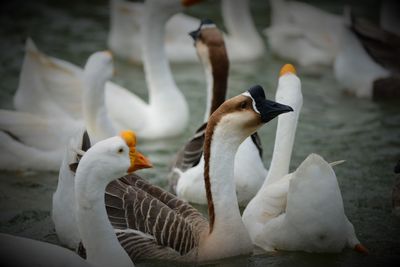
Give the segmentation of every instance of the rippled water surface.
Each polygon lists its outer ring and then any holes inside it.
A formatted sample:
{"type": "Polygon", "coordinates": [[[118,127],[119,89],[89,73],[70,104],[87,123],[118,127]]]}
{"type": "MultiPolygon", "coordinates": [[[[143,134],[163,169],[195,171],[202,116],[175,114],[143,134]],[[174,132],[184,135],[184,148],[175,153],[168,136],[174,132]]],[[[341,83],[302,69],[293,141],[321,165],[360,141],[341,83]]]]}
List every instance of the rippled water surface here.
{"type": "MultiPolygon", "coordinates": [[[[393,168],[400,155],[400,105],[356,99],[341,92],[330,69],[324,69],[321,76],[309,75],[301,68],[297,71],[302,81],[304,102],[298,126],[291,166],[292,171],[311,152],[319,153],[328,161],[345,159],[346,163],[335,168],[340,186],[347,215],[354,225],[360,241],[371,250],[369,256],[360,255],[348,249],[339,254],[315,254],[287,252],[235,258],[214,263],[209,266],[330,266],[381,265],[400,261],[400,218],[391,214],[391,189],[395,180],[393,168]]],[[[98,1],[92,6],[82,1],[42,1],[16,1],[3,7],[0,18],[0,78],[0,108],[12,109],[12,96],[17,87],[19,73],[23,56],[23,48],[26,37],[30,35],[42,51],[82,66],[89,55],[94,51],[106,49],[106,40],[108,28],[108,1],[98,1]]],[[[0,172],[0,231],[56,243],[58,242],[50,219],[51,197],[57,183],[57,173],[27,172],[0,172]]],[[[192,134],[203,119],[205,95],[205,82],[200,64],[172,65],[176,81],[189,102],[191,114],[191,123],[184,135],[171,139],[140,143],[140,149],[154,161],[154,168],[142,172],[143,176],[162,186],[166,185],[165,177],[172,157],[177,150],[192,134]]],[[[256,83],[265,86],[269,98],[274,96],[279,69],[285,62],[267,53],[265,57],[255,62],[231,65],[228,96],[236,95],[256,83]]],[[[142,67],[117,60],[115,81],[146,98],[145,82],[142,67]]],[[[261,138],[265,148],[264,157],[265,165],[269,166],[276,126],[276,120],[261,128],[261,138]]],[[[267,1],[259,1],[252,4],[256,24],[261,29],[268,25],[269,19],[267,1]]],[[[207,16],[220,23],[218,5],[209,0],[202,6],[196,8],[190,12],[200,17],[207,16]]],[[[359,4],[358,12],[373,14],[372,10],[377,7],[374,1],[359,4]]],[[[341,12],[340,4],[326,1],[317,4],[335,12],[341,12]]],[[[165,263],[150,262],[138,266],[165,266],[165,263]]]]}

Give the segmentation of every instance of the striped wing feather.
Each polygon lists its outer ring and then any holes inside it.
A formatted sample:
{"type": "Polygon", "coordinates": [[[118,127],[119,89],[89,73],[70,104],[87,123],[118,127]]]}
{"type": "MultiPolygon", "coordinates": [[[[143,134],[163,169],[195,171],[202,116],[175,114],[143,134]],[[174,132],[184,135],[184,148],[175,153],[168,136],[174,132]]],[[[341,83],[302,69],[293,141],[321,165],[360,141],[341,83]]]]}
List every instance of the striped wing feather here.
{"type": "Polygon", "coordinates": [[[172,259],[176,260],[190,258],[195,256],[198,245],[200,234],[208,229],[208,223],[204,216],[187,203],[177,198],[173,195],[160,188],[149,183],[137,175],[133,174],[119,179],[111,183],[107,186],[105,198],[107,211],[111,223],[116,230],[118,238],[121,244],[125,249],[133,260],[144,259],[172,259]]]}
{"type": "Polygon", "coordinates": [[[195,166],[200,162],[201,157],[203,153],[203,148],[205,136],[205,129],[208,123],[204,123],[196,132],[194,136],[190,139],[184,147],[178,154],[175,163],[173,167],[181,170],[182,171],[186,171],[186,170],[195,166]]]}

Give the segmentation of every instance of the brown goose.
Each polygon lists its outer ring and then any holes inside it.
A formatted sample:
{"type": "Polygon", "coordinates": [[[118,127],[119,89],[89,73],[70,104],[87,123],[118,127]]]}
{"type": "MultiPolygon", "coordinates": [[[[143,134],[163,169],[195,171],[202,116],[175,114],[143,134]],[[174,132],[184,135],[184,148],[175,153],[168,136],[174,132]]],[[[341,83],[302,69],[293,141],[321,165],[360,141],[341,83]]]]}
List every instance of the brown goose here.
{"type": "Polygon", "coordinates": [[[208,205],[209,221],[198,211],[190,205],[162,189],[147,182],[143,179],[136,175],[129,175],[109,184],[106,190],[105,202],[109,218],[117,234],[119,240],[133,261],[145,259],[161,259],[200,262],[251,253],[253,245],[241,219],[233,178],[233,167],[236,151],[241,143],[261,126],[280,114],[291,111],[290,107],[266,99],[262,86],[254,86],[245,93],[225,101],[210,117],[205,131],[204,152],[205,165],[204,170],[204,176],[208,205]]]}
{"type": "MultiPolygon", "coordinates": [[[[170,184],[174,193],[180,198],[192,203],[203,204],[207,204],[207,201],[203,178],[204,173],[203,145],[205,137],[205,130],[209,116],[224,102],[227,90],[227,83],[229,67],[229,62],[223,36],[221,32],[211,20],[204,19],[197,30],[190,33],[194,40],[198,56],[203,65],[207,80],[207,105],[204,123],[178,153],[169,176],[170,184]]],[[[244,206],[254,196],[261,185],[267,174],[262,161],[262,146],[257,132],[248,137],[240,146],[235,161],[235,165],[234,176],[236,184],[237,197],[240,206],[244,206]]]]}

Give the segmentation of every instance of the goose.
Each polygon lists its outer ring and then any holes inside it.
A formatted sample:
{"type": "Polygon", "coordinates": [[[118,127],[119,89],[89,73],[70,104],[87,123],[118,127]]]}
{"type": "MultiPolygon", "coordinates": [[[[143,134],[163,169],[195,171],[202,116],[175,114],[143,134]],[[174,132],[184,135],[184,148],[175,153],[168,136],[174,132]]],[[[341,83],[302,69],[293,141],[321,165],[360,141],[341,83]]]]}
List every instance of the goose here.
{"type": "Polygon", "coordinates": [[[40,116],[42,118],[54,119],[52,118],[72,120],[82,118],[82,113],[81,96],[84,86],[82,82],[83,78],[83,70],[77,66],[66,61],[56,58],[48,56],[39,50],[31,38],[27,38],[25,46],[25,54],[19,78],[18,87],[13,98],[13,103],[16,110],[40,116]]]}
{"type": "Polygon", "coordinates": [[[187,0],[182,1],[178,0],[165,1],[159,0],[148,0],[143,11],[143,61],[146,81],[149,94],[149,103],[146,103],[141,99],[128,91],[114,85],[106,91],[106,104],[111,118],[119,130],[127,128],[135,130],[139,137],[149,139],[155,139],[176,136],[182,133],[188,124],[189,114],[188,107],[185,98],[178,88],[173,78],[166,56],[164,43],[165,29],[165,24],[172,15],[180,11],[183,6],[193,5],[195,1],[187,0]],[[164,12],[159,12],[161,8],[164,12]]]}
{"type": "Polygon", "coordinates": [[[266,251],[282,250],[316,252],[339,252],[346,246],[353,248],[358,251],[363,252],[368,251],[360,243],[355,234],[354,228],[344,213],[343,202],[335,174],[331,166],[320,156],[316,154],[310,154],[300,165],[295,172],[289,174],[289,167],[298,119],[302,104],[301,82],[297,76],[294,66],[286,63],[281,69],[278,89],[276,93],[276,101],[284,103],[293,107],[294,112],[290,114],[284,114],[278,120],[274,150],[268,175],[259,191],[244,210],[242,218],[256,249],[266,251]]]}
{"type": "Polygon", "coordinates": [[[2,261],[15,266],[108,266],[134,267],[133,263],[128,255],[119,243],[113,228],[108,220],[104,199],[104,194],[107,184],[117,178],[141,168],[149,166],[149,161],[135,149],[136,138],[133,132],[127,131],[115,136],[96,143],[82,157],[77,168],[75,178],[75,192],[76,205],[75,209],[78,228],[87,252],[87,261],[67,249],[51,244],[34,240],[4,234],[0,234],[0,241],[2,245],[0,251],[0,257],[2,261]]]}
{"type": "Polygon", "coordinates": [[[136,175],[129,175],[109,184],[106,189],[105,202],[110,222],[116,230],[119,241],[134,262],[144,259],[157,259],[202,262],[239,255],[249,254],[252,250],[252,243],[241,219],[233,179],[233,167],[235,155],[240,144],[262,125],[280,114],[291,111],[291,107],[265,99],[264,89],[260,86],[254,86],[244,93],[225,101],[209,118],[205,134],[204,151],[205,157],[204,176],[208,202],[209,221],[198,211],[186,202],[158,187],[153,185],[136,175]]]}
{"type": "Polygon", "coordinates": [[[296,62],[302,67],[308,70],[313,71],[320,69],[320,66],[332,66],[338,48],[339,36],[342,27],[342,18],[338,15],[332,14],[303,2],[280,0],[270,0],[271,12],[271,25],[262,32],[267,36],[271,51],[284,59],[296,62]]]}
{"type": "Polygon", "coordinates": [[[385,30],[367,21],[350,15],[350,19],[349,26],[343,29],[341,37],[341,46],[334,62],[334,74],[336,79],[342,88],[347,92],[360,98],[379,99],[400,99],[400,66],[399,62],[400,56],[400,51],[398,48],[400,44],[400,36],[385,30]]]}
{"type": "MultiPolygon", "coordinates": [[[[204,169],[203,146],[205,138],[205,130],[209,116],[224,102],[227,89],[227,82],[229,67],[229,62],[226,51],[222,34],[212,21],[208,20],[203,20],[200,25],[199,29],[190,33],[194,40],[199,58],[203,65],[208,83],[207,94],[207,106],[203,124],[195,134],[184,146],[178,153],[169,178],[172,190],[180,198],[193,203],[200,204],[207,204],[207,200],[204,183],[204,169]]],[[[267,173],[262,162],[262,149],[257,132],[246,139],[239,147],[235,159],[235,178],[237,195],[238,201],[240,206],[244,206],[254,196],[261,185],[267,173]]]]}
{"type": "Polygon", "coordinates": [[[76,164],[81,158],[83,153],[87,151],[91,146],[90,139],[86,131],[81,132],[73,136],[70,140],[64,152],[63,159],[60,166],[57,187],[52,197],[52,205],[51,216],[58,239],[62,245],[72,249],[77,249],[81,238],[78,227],[75,214],[75,195],[74,191],[75,181],[76,164]]]}
{"type": "Polygon", "coordinates": [[[106,109],[104,106],[104,83],[112,76],[113,70],[112,57],[108,50],[104,52],[97,52],[90,56],[85,67],[82,84],[84,88],[83,92],[83,96],[86,100],[83,106],[83,121],[66,116],[61,118],[46,118],[46,114],[42,116],[20,111],[0,110],[0,148],[5,152],[0,155],[0,168],[7,170],[58,170],[63,156],[63,147],[67,144],[70,137],[80,132],[82,128],[86,128],[93,143],[115,135],[115,127],[108,117],[106,109]]]}
{"type": "MultiPolygon", "coordinates": [[[[164,23],[174,14],[180,11],[182,6],[188,6],[195,3],[195,1],[189,0],[173,0],[169,1],[157,0],[148,0],[143,13],[143,34],[142,36],[144,44],[143,55],[143,61],[148,92],[149,92],[149,102],[147,103],[141,98],[124,88],[116,84],[109,81],[106,83],[105,94],[105,104],[108,115],[114,126],[119,131],[125,129],[130,129],[135,130],[137,135],[143,139],[155,139],[171,137],[180,135],[185,129],[188,123],[189,115],[189,111],[186,100],[174,81],[165,53],[164,41],[165,29],[164,23]],[[164,11],[159,13],[160,8],[164,11]],[[136,115],[141,113],[141,117],[136,115]]],[[[28,100],[31,94],[25,92],[28,90],[22,90],[18,92],[20,101],[31,107],[28,112],[34,112],[36,105],[28,100]]],[[[53,102],[57,105],[65,100],[56,94],[51,94],[53,102]]],[[[59,59],[58,61],[48,58],[50,62],[58,67],[63,68],[64,64],[59,59]]],[[[46,86],[46,89],[53,90],[65,89],[65,86],[56,84],[55,86],[46,86]]],[[[34,87],[33,89],[38,98],[45,93],[39,88],[34,87]]],[[[75,90],[70,93],[79,94],[72,98],[79,98],[82,90],[75,90]]],[[[30,60],[37,61],[37,58],[28,55],[30,60]]],[[[45,117],[53,117],[52,112],[45,117]]],[[[43,99],[49,99],[44,94],[43,99]]],[[[71,75],[65,78],[71,79],[71,75]]],[[[84,97],[82,103],[86,101],[84,97]]],[[[37,72],[34,68],[32,71],[37,72]]],[[[42,71],[46,72],[46,68],[42,71]]],[[[41,75],[40,71],[37,75],[41,75]]]]}
{"type": "MultiPolygon", "coordinates": [[[[262,39],[258,33],[252,19],[249,4],[249,0],[222,0],[221,5],[222,17],[228,32],[224,36],[228,51],[229,57],[232,61],[237,61],[254,60],[263,56],[265,52],[265,47],[262,39]]],[[[143,15],[145,4],[136,2],[131,2],[124,0],[111,0],[111,8],[110,31],[108,37],[108,44],[111,50],[120,57],[139,63],[143,61],[142,54],[143,30],[145,26],[143,15]]],[[[199,25],[200,20],[196,18],[180,13],[176,13],[165,24],[166,29],[165,42],[166,53],[170,62],[196,62],[197,58],[196,54],[191,45],[187,40],[187,33],[199,25]]],[[[161,5],[156,11],[159,13],[165,12],[161,5]]]]}

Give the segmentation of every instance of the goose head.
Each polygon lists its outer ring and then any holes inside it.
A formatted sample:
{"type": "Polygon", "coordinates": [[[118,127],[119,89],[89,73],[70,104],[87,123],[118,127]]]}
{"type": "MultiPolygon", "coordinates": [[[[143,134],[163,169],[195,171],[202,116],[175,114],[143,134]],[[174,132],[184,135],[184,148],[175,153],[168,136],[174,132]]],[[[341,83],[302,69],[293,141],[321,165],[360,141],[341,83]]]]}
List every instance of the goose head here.
{"type": "Polygon", "coordinates": [[[212,20],[208,19],[203,19],[200,24],[198,29],[189,33],[189,35],[193,38],[196,49],[200,59],[204,62],[205,61],[209,62],[217,59],[222,60],[221,65],[227,65],[229,64],[227,55],[223,36],[221,32],[217,27],[212,20]]]}
{"type": "Polygon", "coordinates": [[[302,106],[303,98],[301,88],[301,82],[297,75],[295,67],[291,64],[285,64],[280,71],[277,91],[275,100],[279,102],[284,104],[289,105],[293,108],[295,112],[299,112],[302,106]]]}
{"type": "Polygon", "coordinates": [[[106,81],[110,79],[113,75],[114,69],[113,62],[113,58],[111,52],[107,51],[100,51],[91,55],[87,61],[84,68],[84,73],[85,81],[90,84],[95,81],[101,79],[102,81],[106,81]]]}
{"type": "Polygon", "coordinates": [[[224,102],[211,116],[209,120],[210,128],[217,126],[224,129],[224,136],[227,138],[238,139],[239,143],[252,134],[260,127],[280,114],[292,111],[294,110],[289,106],[285,105],[266,99],[264,89],[259,85],[255,85],[245,92],[224,102]]]}
{"type": "Polygon", "coordinates": [[[203,65],[207,81],[207,105],[205,117],[205,121],[207,121],[210,114],[214,112],[225,100],[226,96],[229,67],[229,61],[222,32],[217,27],[210,19],[203,19],[198,29],[189,33],[189,34],[193,39],[197,54],[203,65]]]}
{"type": "Polygon", "coordinates": [[[122,131],[119,136],[115,136],[104,140],[97,143],[88,150],[83,156],[79,164],[77,173],[82,166],[98,166],[102,175],[98,177],[108,180],[105,182],[110,182],[116,178],[121,177],[128,173],[135,171],[139,169],[148,168],[152,167],[151,163],[146,157],[136,150],[136,134],[132,131],[122,131]]]}

